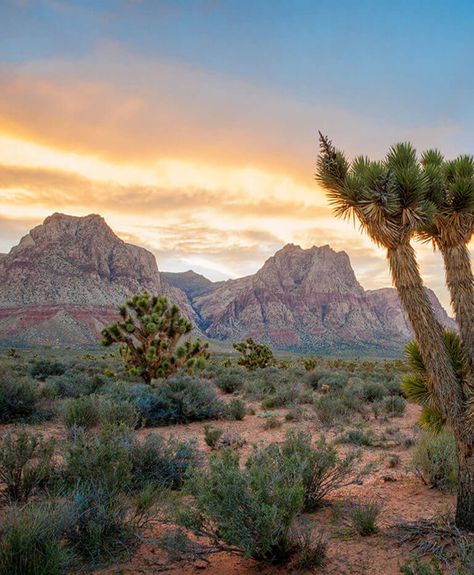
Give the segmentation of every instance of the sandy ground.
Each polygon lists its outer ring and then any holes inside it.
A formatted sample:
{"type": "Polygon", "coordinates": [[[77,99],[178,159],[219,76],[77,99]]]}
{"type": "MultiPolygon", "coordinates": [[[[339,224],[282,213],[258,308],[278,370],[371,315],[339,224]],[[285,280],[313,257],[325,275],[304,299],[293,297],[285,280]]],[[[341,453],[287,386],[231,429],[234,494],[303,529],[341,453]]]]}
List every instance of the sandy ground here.
{"type": "MultiPolygon", "coordinates": [[[[360,464],[373,463],[376,467],[362,482],[339,490],[333,497],[329,505],[306,517],[318,532],[324,534],[328,541],[327,560],[324,566],[305,573],[322,573],[330,575],[396,575],[400,573],[400,564],[414,555],[409,547],[398,545],[393,535],[392,525],[398,522],[428,519],[438,514],[444,514],[453,508],[455,498],[426,487],[410,468],[412,449],[404,440],[415,437],[419,407],[408,405],[406,413],[402,418],[371,420],[366,424],[377,436],[384,439],[383,447],[364,447],[360,464]],[[362,537],[350,531],[338,512],[344,500],[350,500],[356,498],[376,498],[384,505],[379,521],[379,532],[373,536],[362,537]],[[390,456],[397,454],[400,462],[394,468],[389,465],[390,456]]],[[[149,541],[139,546],[132,558],[128,561],[96,571],[96,575],[150,575],[161,572],[173,575],[203,573],[207,575],[247,575],[257,573],[276,575],[294,572],[287,567],[263,566],[249,560],[223,553],[212,554],[205,560],[200,559],[194,562],[168,565],[165,554],[149,541]]],[[[213,423],[214,427],[229,428],[239,433],[246,443],[239,451],[243,460],[247,457],[254,445],[262,445],[283,440],[288,429],[294,428],[308,430],[316,440],[323,431],[313,419],[287,423],[284,419],[285,410],[273,410],[283,423],[279,428],[268,430],[263,428],[265,422],[260,408],[255,403],[256,415],[249,415],[242,421],[218,421],[213,423]]],[[[142,438],[153,431],[183,439],[195,439],[200,449],[207,454],[212,450],[204,443],[203,423],[194,423],[187,425],[153,428],[137,431],[142,438]]],[[[38,425],[31,425],[30,429],[61,439],[65,437],[65,430],[58,422],[38,425]]],[[[156,524],[144,535],[151,540],[162,532],[164,526],[156,524]]],[[[327,436],[331,440],[336,434],[328,431],[327,436]]],[[[340,446],[343,451],[348,446],[340,446]]]]}
{"type": "MultiPolygon", "coordinates": [[[[370,428],[378,435],[385,435],[387,447],[363,448],[363,463],[375,462],[377,468],[358,485],[352,485],[341,490],[333,496],[334,503],[307,517],[319,532],[324,533],[328,540],[327,560],[324,566],[311,572],[333,575],[396,575],[400,573],[399,565],[413,555],[410,547],[398,545],[393,536],[392,525],[398,522],[430,518],[453,508],[454,498],[425,486],[410,468],[411,448],[398,444],[401,438],[413,438],[419,411],[416,406],[409,405],[404,418],[395,418],[383,421],[371,421],[370,428]],[[337,512],[338,503],[355,497],[379,499],[383,504],[378,533],[367,538],[351,533],[337,512]],[[398,454],[401,462],[394,468],[390,467],[388,461],[391,454],[398,454]]],[[[249,560],[223,553],[211,555],[207,561],[199,560],[193,563],[167,566],[164,554],[153,545],[142,544],[129,562],[99,571],[100,575],[114,575],[151,574],[163,571],[172,575],[184,575],[203,572],[209,575],[246,575],[256,573],[274,575],[293,572],[287,567],[263,566],[249,560]]],[[[287,430],[294,427],[308,431],[317,439],[322,431],[313,421],[285,422],[279,429],[263,430],[264,419],[256,415],[247,416],[242,422],[216,422],[214,426],[236,430],[248,442],[240,451],[242,458],[246,457],[254,444],[261,445],[271,442],[283,440],[287,430]]],[[[210,452],[203,438],[203,424],[194,424],[153,429],[165,435],[173,435],[180,438],[195,438],[203,451],[210,452]]],[[[162,529],[158,526],[147,535],[154,537],[162,529]]],[[[283,420],[285,410],[276,410],[283,420]]],[[[145,435],[151,430],[145,430],[138,433],[145,435]]]]}

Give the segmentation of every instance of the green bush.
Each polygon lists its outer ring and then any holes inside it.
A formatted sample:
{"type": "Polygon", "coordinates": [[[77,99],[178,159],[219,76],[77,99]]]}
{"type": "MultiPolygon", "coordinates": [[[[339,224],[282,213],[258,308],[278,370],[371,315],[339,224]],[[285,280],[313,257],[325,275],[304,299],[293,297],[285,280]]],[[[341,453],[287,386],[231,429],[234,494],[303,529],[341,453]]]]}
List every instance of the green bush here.
{"type": "Polygon", "coordinates": [[[129,550],[134,541],[136,530],[129,516],[129,506],[125,496],[100,484],[79,485],[73,492],[69,509],[70,523],[65,534],[68,543],[84,560],[93,565],[105,559],[116,558],[129,550]]]}
{"type": "Polygon", "coordinates": [[[8,502],[25,503],[33,495],[50,481],[54,473],[54,465],[52,460],[55,446],[53,440],[46,441],[39,435],[31,434],[27,431],[22,429],[17,432],[8,432],[0,439],[0,483],[4,486],[0,493],[0,497],[8,502]]]}
{"type": "Polygon", "coordinates": [[[223,430],[209,425],[204,425],[204,439],[206,444],[212,449],[216,448],[217,444],[223,433],[223,430]]]}
{"type": "Polygon", "coordinates": [[[247,412],[246,405],[242,400],[238,399],[233,399],[227,404],[226,409],[226,418],[233,420],[240,421],[244,419],[247,412]]]}
{"type": "Polygon", "coordinates": [[[100,399],[96,395],[91,395],[68,400],[67,400],[62,407],[62,419],[65,425],[69,430],[80,429],[88,430],[98,425],[100,418],[100,407],[99,403],[100,399]]]}
{"type": "Polygon", "coordinates": [[[446,429],[438,434],[426,431],[422,433],[416,442],[413,458],[413,464],[416,472],[425,484],[435,487],[443,491],[452,491],[456,488],[458,471],[455,440],[452,432],[446,429]]]}
{"type": "Polygon", "coordinates": [[[385,413],[390,417],[402,417],[406,411],[406,407],[407,401],[401,396],[387,396],[382,401],[382,406],[385,413]]]}
{"type": "Polygon", "coordinates": [[[214,380],[214,382],[219,389],[225,393],[234,393],[242,388],[244,383],[245,379],[244,375],[241,369],[227,369],[214,380]]]}
{"type": "Polygon", "coordinates": [[[191,469],[200,467],[202,463],[202,454],[197,450],[195,442],[191,440],[181,441],[172,437],[165,439],[157,433],[150,433],[143,442],[136,441],[131,450],[132,474],[132,484],[134,489],[141,489],[147,486],[162,487],[173,489],[181,488],[187,475],[191,469]]]}
{"type": "Polygon", "coordinates": [[[280,444],[274,443],[259,451],[254,457],[256,462],[261,458],[268,457],[278,462],[281,467],[289,468],[300,477],[304,490],[304,511],[311,512],[316,510],[322,503],[325,498],[339,488],[347,484],[354,473],[355,461],[357,453],[350,453],[343,457],[339,457],[336,448],[322,436],[316,444],[312,444],[310,434],[300,431],[290,430],[287,434],[285,441],[280,444]]]}
{"type": "Polygon", "coordinates": [[[111,491],[127,490],[132,483],[132,464],[130,453],[134,443],[134,437],[130,430],[124,427],[106,426],[96,435],[90,437],[79,431],[75,437],[66,447],[64,457],[65,468],[64,472],[67,485],[74,488],[77,484],[86,485],[90,484],[103,486],[111,491]]]}
{"type": "Polygon", "coordinates": [[[215,389],[212,385],[205,383],[186,374],[181,373],[164,380],[159,380],[156,387],[144,385],[135,385],[128,388],[123,398],[130,401],[138,410],[143,424],[149,426],[155,426],[216,419],[225,412],[225,405],[217,397],[215,389]]]}
{"type": "Polygon", "coordinates": [[[88,374],[81,372],[68,372],[63,375],[57,376],[49,376],[45,383],[45,388],[51,396],[63,398],[75,398],[95,393],[101,389],[105,384],[105,380],[102,376],[95,374],[88,374]]]}
{"type": "Polygon", "coordinates": [[[31,417],[35,412],[39,399],[38,387],[32,381],[17,378],[11,371],[0,372],[0,423],[9,423],[17,421],[24,421],[31,417]]]}
{"type": "Polygon", "coordinates": [[[66,370],[66,366],[61,363],[56,361],[44,360],[35,360],[30,369],[30,373],[33,378],[39,381],[44,382],[48,377],[53,376],[63,375],[66,370]]]}
{"type": "Polygon", "coordinates": [[[0,575],[64,575],[70,572],[72,558],[69,552],[62,547],[61,540],[65,527],[64,516],[59,509],[47,504],[43,504],[35,506],[28,505],[22,509],[14,507],[7,513],[2,522],[0,529],[0,575]]]}
{"type": "Polygon", "coordinates": [[[352,503],[347,510],[347,516],[351,525],[359,535],[364,536],[372,535],[378,531],[377,520],[382,510],[381,504],[377,501],[373,500],[374,501],[352,503]]]}
{"type": "Polygon", "coordinates": [[[304,492],[302,481],[293,471],[268,457],[251,458],[243,470],[239,465],[239,458],[236,452],[231,450],[222,450],[211,455],[209,462],[209,469],[196,472],[192,475],[188,485],[190,492],[194,497],[194,504],[180,511],[177,519],[184,527],[191,528],[195,533],[202,534],[210,529],[216,541],[222,541],[239,549],[246,556],[271,562],[280,562],[285,560],[295,552],[295,544],[292,538],[291,529],[294,519],[303,508],[304,492]]]}
{"type": "Polygon", "coordinates": [[[355,396],[345,392],[341,392],[339,393],[323,395],[316,399],[314,403],[314,408],[318,418],[322,425],[327,426],[331,426],[335,424],[348,419],[352,414],[360,409],[361,403],[359,399],[355,396]]]}
{"type": "Polygon", "coordinates": [[[430,562],[422,560],[416,558],[413,560],[411,560],[405,563],[400,567],[400,571],[402,575],[444,575],[443,571],[440,567],[437,561],[430,562]]]}
{"type": "Polygon", "coordinates": [[[102,400],[99,404],[99,419],[101,424],[116,426],[124,426],[134,430],[138,426],[140,419],[140,414],[136,406],[130,401],[115,401],[108,398],[102,400]]]}
{"type": "Polygon", "coordinates": [[[358,382],[351,384],[350,391],[359,397],[362,401],[371,403],[381,400],[388,395],[388,390],[383,384],[372,381],[368,381],[364,382],[360,381],[360,383],[358,382]]]}
{"type": "Polygon", "coordinates": [[[359,429],[352,429],[345,432],[337,438],[337,443],[343,443],[369,447],[374,445],[374,437],[372,432],[359,429]]]}

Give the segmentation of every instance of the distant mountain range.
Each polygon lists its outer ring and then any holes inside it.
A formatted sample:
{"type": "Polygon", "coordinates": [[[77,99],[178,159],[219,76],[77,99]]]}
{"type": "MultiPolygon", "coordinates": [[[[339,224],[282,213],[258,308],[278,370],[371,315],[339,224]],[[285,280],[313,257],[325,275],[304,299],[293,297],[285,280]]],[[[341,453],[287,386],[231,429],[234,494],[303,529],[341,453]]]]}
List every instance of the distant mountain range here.
{"type": "MultiPolygon", "coordinates": [[[[126,243],[116,236],[101,216],[93,215],[79,218],[55,213],[29,232],[10,253],[0,255],[0,342],[9,345],[85,345],[97,343],[102,326],[116,318],[118,306],[134,292],[146,290],[167,295],[194,321],[199,332],[211,339],[232,342],[250,336],[279,349],[311,353],[349,353],[391,355],[399,353],[412,334],[395,290],[391,288],[367,291],[358,283],[346,252],[336,252],[328,246],[305,249],[290,243],[268,259],[256,274],[235,280],[213,282],[191,270],[183,273],[159,272],[154,255],[143,248],[126,243]]],[[[436,315],[444,326],[455,330],[455,323],[447,314],[432,291],[428,290],[436,315]]]]}

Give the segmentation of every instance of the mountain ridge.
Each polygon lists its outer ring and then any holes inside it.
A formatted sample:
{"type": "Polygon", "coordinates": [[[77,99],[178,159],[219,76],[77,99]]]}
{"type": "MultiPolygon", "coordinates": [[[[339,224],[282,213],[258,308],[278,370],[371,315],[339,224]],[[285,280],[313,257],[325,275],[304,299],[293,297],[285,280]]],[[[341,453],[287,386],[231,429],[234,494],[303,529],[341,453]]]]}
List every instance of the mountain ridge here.
{"type": "MultiPolygon", "coordinates": [[[[277,348],[294,351],[339,353],[352,350],[356,353],[398,353],[412,334],[395,289],[365,290],[358,281],[346,252],[337,252],[327,245],[305,249],[293,244],[287,244],[266,260],[255,274],[241,278],[215,282],[191,270],[184,272],[160,272],[154,255],[144,248],[126,243],[117,236],[100,215],[77,217],[56,213],[34,228],[0,259],[0,341],[28,345],[40,343],[52,344],[85,345],[95,343],[102,326],[116,318],[118,306],[134,292],[146,290],[167,295],[194,321],[200,333],[212,339],[233,342],[250,335],[277,348]]],[[[451,329],[455,326],[432,291],[428,290],[435,312],[443,325],[451,329]]]]}

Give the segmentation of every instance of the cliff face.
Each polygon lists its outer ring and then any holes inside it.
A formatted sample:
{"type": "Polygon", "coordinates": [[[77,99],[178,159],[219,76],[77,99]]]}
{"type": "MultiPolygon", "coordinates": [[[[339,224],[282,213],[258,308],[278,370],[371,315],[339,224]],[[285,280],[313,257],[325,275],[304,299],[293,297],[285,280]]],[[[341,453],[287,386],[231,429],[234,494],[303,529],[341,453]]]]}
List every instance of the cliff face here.
{"type": "MultiPolygon", "coordinates": [[[[192,302],[200,317],[207,335],[219,339],[238,340],[249,335],[276,347],[301,351],[397,353],[412,336],[407,318],[402,309],[396,290],[389,288],[366,292],[357,281],[346,253],[333,251],[329,246],[304,250],[298,246],[287,245],[268,260],[260,270],[253,276],[221,283],[205,295],[194,298],[192,302]]],[[[446,313],[432,291],[428,290],[437,317],[448,329],[455,329],[455,323],[446,313]]]]}
{"type": "Polygon", "coordinates": [[[53,344],[96,343],[102,326],[116,318],[116,307],[134,292],[148,290],[154,293],[161,293],[164,289],[153,254],[142,248],[128,244],[117,237],[100,216],[73,217],[55,213],[23,237],[19,244],[0,260],[0,337],[13,342],[29,344],[40,343],[53,344]]]}
{"type": "MultiPolygon", "coordinates": [[[[97,343],[102,326],[116,319],[117,307],[133,293],[146,290],[167,295],[193,320],[201,332],[211,338],[234,341],[250,336],[281,349],[312,352],[396,353],[412,335],[395,290],[390,288],[366,292],[358,282],[345,252],[336,252],[328,246],[303,249],[290,243],[269,259],[256,274],[235,280],[214,283],[194,272],[159,273],[154,255],[142,248],[128,244],[117,237],[100,216],[74,217],[55,213],[24,237],[9,253],[0,257],[0,339],[11,343],[71,345],[97,343]]],[[[456,328],[433,293],[429,291],[435,312],[442,323],[450,329],[456,328]]]]}
{"type": "Polygon", "coordinates": [[[100,216],[73,217],[55,213],[46,219],[43,224],[31,230],[10,253],[0,260],[0,272],[3,278],[0,291],[0,306],[53,305],[59,304],[108,306],[124,300],[132,292],[145,289],[162,291],[161,281],[154,255],[142,248],[128,244],[117,237],[100,216]]]}

